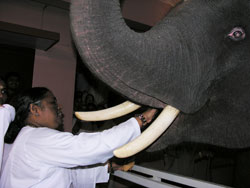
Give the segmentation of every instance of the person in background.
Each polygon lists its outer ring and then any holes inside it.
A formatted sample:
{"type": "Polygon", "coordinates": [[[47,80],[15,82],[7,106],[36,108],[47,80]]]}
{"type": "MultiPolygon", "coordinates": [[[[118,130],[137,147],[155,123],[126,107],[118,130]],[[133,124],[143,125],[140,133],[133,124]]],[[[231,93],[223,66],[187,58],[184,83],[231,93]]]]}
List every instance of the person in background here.
{"type": "Polygon", "coordinates": [[[82,96],[83,92],[81,91],[77,91],[75,92],[74,101],[74,111],[84,111],[86,110],[84,101],[82,100],[82,96]]]}
{"type": "Polygon", "coordinates": [[[21,77],[19,73],[15,72],[9,72],[6,76],[5,78],[6,82],[8,98],[8,101],[6,102],[10,103],[14,96],[15,96],[20,92],[21,82],[21,77]]]}
{"type": "Polygon", "coordinates": [[[7,99],[7,91],[5,83],[1,77],[0,80],[0,171],[1,169],[2,161],[4,146],[4,136],[6,132],[10,122],[13,121],[15,114],[15,110],[11,105],[5,104],[7,99]]]}
{"type": "Polygon", "coordinates": [[[107,182],[109,178],[108,167],[107,161],[113,157],[113,151],[117,148],[136,138],[141,133],[140,129],[151,121],[156,111],[154,108],[142,113],[144,117],[145,122],[138,118],[133,117],[117,126],[102,132],[90,133],[80,133],[78,136],[68,132],[62,132],[63,128],[63,115],[60,107],[57,102],[56,98],[49,89],[42,87],[36,87],[27,90],[20,95],[15,102],[16,114],[14,121],[11,123],[5,136],[5,143],[13,143],[1,175],[0,187],[13,188],[17,187],[20,188],[34,187],[39,188],[51,188],[58,187],[62,188],[77,187],[95,188],[96,183],[107,182]],[[77,177],[81,174],[85,176],[81,178],[77,177]],[[82,166],[88,170],[79,169],[82,166]]]}
{"type": "Polygon", "coordinates": [[[93,95],[89,93],[89,94],[86,95],[85,100],[85,105],[91,104],[95,104],[95,99],[93,95]]]}
{"type": "Polygon", "coordinates": [[[7,90],[6,85],[2,77],[0,77],[0,105],[6,104],[5,103],[7,100],[7,90]]]}

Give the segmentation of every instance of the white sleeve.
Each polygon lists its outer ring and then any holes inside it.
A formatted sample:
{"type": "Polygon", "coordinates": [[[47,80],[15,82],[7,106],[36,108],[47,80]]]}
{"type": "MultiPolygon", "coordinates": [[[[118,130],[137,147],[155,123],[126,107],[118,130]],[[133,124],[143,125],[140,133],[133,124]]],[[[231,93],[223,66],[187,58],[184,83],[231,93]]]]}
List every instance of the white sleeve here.
{"type": "Polygon", "coordinates": [[[61,132],[54,130],[46,128],[39,128],[35,129],[36,132],[30,135],[26,140],[26,154],[28,154],[30,158],[35,158],[35,160],[42,160],[46,165],[46,163],[50,165],[70,168],[70,167],[91,165],[98,163],[105,163],[109,159],[113,157],[113,150],[123,145],[136,138],[140,133],[140,128],[135,118],[132,118],[127,121],[123,123],[108,130],[102,132],[92,133],[81,133],[78,135],[72,135],[71,133],[61,132]]]}
{"type": "Polygon", "coordinates": [[[3,154],[4,138],[6,132],[11,121],[13,121],[15,116],[15,110],[11,105],[5,104],[4,105],[0,107],[0,169],[1,171],[2,158],[3,154]]]}
{"type": "Polygon", "coordinates": [[[6,131],[10,122],[14,120],[15,114],[15,110],[13,106],[12,108],[12,106],[8,104],[4,104],[4,105],[0,107],[0,124],[2,128],[1,129],[1,130],[5,130],[4,135],[6,131]]]}

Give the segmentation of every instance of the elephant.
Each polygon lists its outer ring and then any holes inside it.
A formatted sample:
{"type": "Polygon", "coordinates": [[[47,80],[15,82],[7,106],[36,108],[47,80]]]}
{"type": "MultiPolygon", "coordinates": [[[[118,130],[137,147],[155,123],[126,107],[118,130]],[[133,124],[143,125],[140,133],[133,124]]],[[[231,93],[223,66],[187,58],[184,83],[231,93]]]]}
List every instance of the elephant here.
{"type": "Polygon", "coordinates": [[[119,0],[73,0],[71,4],[70,13],[72,36],[78,51],[85,64],[96,77],[127,99],[137,104],[161,110],[170,105],[180,112],[176,118],[174,116],[172,125],[147,149],[151,151],[157,151],[172,145],[177,145],[181,143],[198,143],[225,148],[238,149],[248,148],[250,144],[250,73],[250,42],[249,38],[250,30],[250,0],[186,0],[178,1],[162,20],[146,32],[137,32],[128,27],[123,19],[119,0]]]}

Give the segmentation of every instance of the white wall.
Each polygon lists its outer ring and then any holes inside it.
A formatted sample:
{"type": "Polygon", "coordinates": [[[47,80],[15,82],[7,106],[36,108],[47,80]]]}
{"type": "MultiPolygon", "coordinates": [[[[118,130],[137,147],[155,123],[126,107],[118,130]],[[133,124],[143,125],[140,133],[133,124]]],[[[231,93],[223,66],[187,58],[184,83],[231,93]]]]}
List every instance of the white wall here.
{"type": "Polygon", "coordinates": [[[41,50],[36,50],[34,66],[33,81],[33,86],[43,86],[47,87],[53,91],[62,107],[65,115],[65,131],[71,131],[72,124],[73,104],[75,78],[76,58],[73,50],[69,24],[69,11],[50,6],[46,7],[43,4],[27,0],[0,0],[0,20],[3,21],[36,28],[60,33],[60,41],[46,52],[41,50]]]}

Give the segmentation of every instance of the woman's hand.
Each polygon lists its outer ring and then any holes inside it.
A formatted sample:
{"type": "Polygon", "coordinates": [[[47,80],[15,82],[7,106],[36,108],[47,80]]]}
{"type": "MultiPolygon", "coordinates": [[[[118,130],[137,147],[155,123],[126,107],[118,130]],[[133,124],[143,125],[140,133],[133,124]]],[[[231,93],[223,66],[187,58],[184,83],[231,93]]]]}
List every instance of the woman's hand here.
{"type": "Polygon", "coordinates": [[[117,163],[110,161],[108,163],[108,172],[111,172],[112,173],[117,170],[126,171],[128,171],[132,169],[135,163],[134,161],[131,162],[127,164],[123,165],[118,165],[117,163]]]}
{"type": "Polygon", "coordinates": [[[139,124],[139,125],[141,128],[147,124],[151,122],[155,115],[157,111],[157,109],[148,109],[148,110],[139,115],[140,116],[135,117],[139,124]]]}

